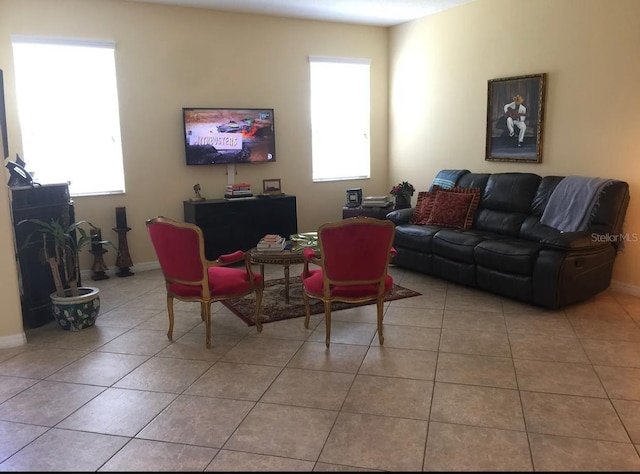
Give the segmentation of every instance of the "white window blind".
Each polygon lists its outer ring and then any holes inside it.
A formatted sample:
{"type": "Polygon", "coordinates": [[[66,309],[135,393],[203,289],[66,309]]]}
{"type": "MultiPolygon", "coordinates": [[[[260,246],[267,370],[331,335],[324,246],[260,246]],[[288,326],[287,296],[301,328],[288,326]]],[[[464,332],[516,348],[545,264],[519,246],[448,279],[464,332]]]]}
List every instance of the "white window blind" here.
{"type": "Polygon", "coordinates": [[[312,181],[340,180],[370,178],[370,63],[369,59],[318,57],[313,56],[309,58],[310,64],[311,117],[312,137],[312,181]]]}
{"type": "Polygon", "coordinates": [[[34,180],[41,184],[69,182],[71,195],[92,195],[124,192],[125,188],[115,64],[115,43],[54,38],[11,36],[15,64],[17,103],[22,136],[23,156],[27,170],[34,174],[34,180]]]}

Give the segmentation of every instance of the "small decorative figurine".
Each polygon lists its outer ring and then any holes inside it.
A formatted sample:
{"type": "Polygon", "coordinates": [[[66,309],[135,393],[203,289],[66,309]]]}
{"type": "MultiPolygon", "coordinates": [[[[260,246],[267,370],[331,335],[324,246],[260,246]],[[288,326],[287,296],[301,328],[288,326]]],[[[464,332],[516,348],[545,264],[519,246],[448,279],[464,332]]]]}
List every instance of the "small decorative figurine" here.
{"type": "Polygon", "coordinates": [[[190,201],[204,201],[205,199],[200,193],[201,188],[199,184],[195,184],[193,188],[195,193],[195,196],[191,198],[190,197],[190,201]]]}

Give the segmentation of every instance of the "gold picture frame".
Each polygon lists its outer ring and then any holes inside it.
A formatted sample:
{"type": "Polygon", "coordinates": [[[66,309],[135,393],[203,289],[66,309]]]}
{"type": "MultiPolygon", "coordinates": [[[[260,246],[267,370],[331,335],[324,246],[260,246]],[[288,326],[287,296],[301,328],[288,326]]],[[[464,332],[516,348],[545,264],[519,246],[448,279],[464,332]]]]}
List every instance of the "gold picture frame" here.
{"type": "Polygon", "coordinates": [[[270,179],[263,179],[263,195],[282,195],[281,184],[281,180],[276,178],[270,179]]]}
{"type": "Polygon", "coordinates": [[[540,163],[542,159],[542,152],[546,79],[546,73],[542,73],[488,80],[488,87],[486,141],[485,161],[498,161],[540,163]]]}

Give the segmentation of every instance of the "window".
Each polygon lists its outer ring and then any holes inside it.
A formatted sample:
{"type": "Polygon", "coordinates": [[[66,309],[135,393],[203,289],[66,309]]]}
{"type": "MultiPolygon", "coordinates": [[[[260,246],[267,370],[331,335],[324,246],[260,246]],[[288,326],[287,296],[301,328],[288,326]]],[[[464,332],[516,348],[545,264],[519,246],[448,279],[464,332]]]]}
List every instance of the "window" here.
{"type": "Polygon", "coordinates": [[[23,156],[27,169],[34,174],[34,180],[41,184],[70,182],[69,190],[72,195],[92,195],[125,192],[115,65],[114,43],[45,38],[12,36],[16,81],[17,104],[22,136],[23,156]]]}
{"type": "Polygon", "coordinates": [[[366,59],[310,57],[311,120],[312,136],[312,181],[322,181],[370,178],[370,61],[366,59]]]}

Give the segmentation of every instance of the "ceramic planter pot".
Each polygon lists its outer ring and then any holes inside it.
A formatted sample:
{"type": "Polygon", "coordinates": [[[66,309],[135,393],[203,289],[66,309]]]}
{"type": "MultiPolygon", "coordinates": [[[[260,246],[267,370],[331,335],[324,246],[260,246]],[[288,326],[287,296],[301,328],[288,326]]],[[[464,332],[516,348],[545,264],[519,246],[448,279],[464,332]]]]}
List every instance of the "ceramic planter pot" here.
{"type": "Polygon", "coordinates": [[[411,196],[407,195],[399,195],[395,196],[395,210],[399,209],[410,208],[411,206],[411,196]]]}
{"type": "Polygon", "coordinates": [[[94,287],[79,287],[79,296],[58,296],[55,292],[50,295],[53,315],[58,323],[63,329],[71,331],[78,331],[94,325],[98,315],[100,307],[99,289],[94,287]]]}

